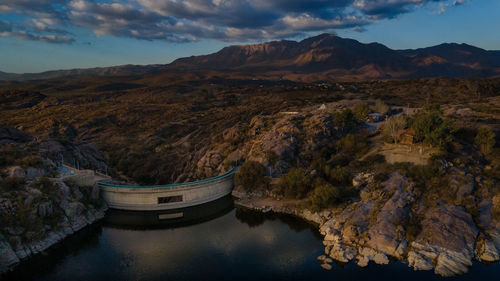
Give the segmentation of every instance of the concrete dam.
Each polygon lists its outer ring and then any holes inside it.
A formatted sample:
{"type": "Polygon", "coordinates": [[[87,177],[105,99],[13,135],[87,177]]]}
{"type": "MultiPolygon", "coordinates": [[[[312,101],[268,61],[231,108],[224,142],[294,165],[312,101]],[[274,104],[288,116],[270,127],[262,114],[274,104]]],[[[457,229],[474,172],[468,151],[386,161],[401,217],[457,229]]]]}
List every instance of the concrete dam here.
{"type": "Polygon", "coordinates": [[[102,181],[98,183],[101,189],[103,197],[111,208],[123,210],[148,211],[153,211],[177,209],[190,207],[213,201],[223,197],[231,193],[234,183],[234,169],[218,176],[197,181],[174,184],[146,186],[124,185],[114,184],[102,181]]]}

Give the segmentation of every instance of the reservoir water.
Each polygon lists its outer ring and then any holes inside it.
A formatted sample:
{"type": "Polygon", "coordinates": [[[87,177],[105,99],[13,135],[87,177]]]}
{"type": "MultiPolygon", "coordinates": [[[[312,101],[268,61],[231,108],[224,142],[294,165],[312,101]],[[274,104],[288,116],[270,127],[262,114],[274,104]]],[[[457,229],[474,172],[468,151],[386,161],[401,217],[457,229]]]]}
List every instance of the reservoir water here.
{"type": "Polygon", "coordinates": [[[324,250],[320,236],[315,227],[293,217],[261,213],[233,207],[232,199],[228,197],[201,207],[185,209],[183,218],[172,221],[159,221],[156,213],[146,213],[109,211],[103,222],[88,228],[67,239],[59,245],[21,265],[4,278],[8,280],[214,280],[403,280],[498,280],[500,273],[500,267],[498,263],[490,265],[475,263],[468,274],[454,278],[441,278],[430,272],[415,272],[404,264],[396,262],[383,266],[372,264],[365,268],[359,268],[354,263],[344,264],[334,264],[332,271],[324,271],[316,259],[324,250]]]}

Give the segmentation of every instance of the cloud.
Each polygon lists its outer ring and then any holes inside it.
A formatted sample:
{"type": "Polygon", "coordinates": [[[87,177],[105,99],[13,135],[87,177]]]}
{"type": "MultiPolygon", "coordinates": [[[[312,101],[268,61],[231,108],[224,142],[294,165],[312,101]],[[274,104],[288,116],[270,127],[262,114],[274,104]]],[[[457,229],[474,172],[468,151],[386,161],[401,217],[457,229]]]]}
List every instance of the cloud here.
{"type": "Polygon", "coordinates": [[[52,43],[73,43],[74,39],[68,36],[43,35],[35,34],[20,30],[21,31],[10,31],[2,32],[0,33],[0,37],[12,37],[23,40],[39,41],[43,42],[52,43]]]}
{"type": "Polygon", "coordinates": [[[465,4],[465,0],[454,0],[452,5],[455,6],[459,6],[465,4]]]}
{"type": "Polygon", "coordinates": [[[454,0],[453,2],[449,3],[439,3],[438,9],[436,13],[440,15],[445,13],[449,7],[455,7],[459,6],[464,5],[466,1],[464,0],[454,0]]]}
{"type": "Polygon", "coordinates": [[[66,43],[73,43],[75,40],[71,37],[71,33],[60,29],[49,27],[42,22],[35,20],[34,19],[33,24],[19,24],[2,21],[0,21],[0,37],[11,37],[16,38],[21,40],[25,40],[38,41],[50,43],[66,43]]]}
{"type": "MultiPolygon", "coordinates": [[[[465,4],[463,0],[282,0],[96,0],[2,0],[0,7],[0,15],[15,15],[24,19],[15,26],[15,30],[3,31],[4,36],[10,36],[23,39],[57,43],[70,43],[74,41],[75,35],[68,31],[76,27],[90,30],[97,36],[105,35],[146,40],[161,40],[173,42],[186,42],[203,39],[213,39],[227,41],[247,41],[288,38],[313,32],[330,32],[340,29],[351,29],[362,32],[369,25],[383,19],[389,19],[428,5],[436,5],[444,11],[449,7],[465,4]]],[[[0,25],[0,30],[6,27],[0,25]]]]}

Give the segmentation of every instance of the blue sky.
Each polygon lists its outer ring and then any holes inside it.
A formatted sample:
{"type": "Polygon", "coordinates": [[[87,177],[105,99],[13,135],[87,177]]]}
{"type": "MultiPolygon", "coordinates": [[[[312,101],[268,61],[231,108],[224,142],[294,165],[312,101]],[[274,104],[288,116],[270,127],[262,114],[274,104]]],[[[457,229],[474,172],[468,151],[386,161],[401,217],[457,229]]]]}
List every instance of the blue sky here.
{"type": "Polygon", "coordinates": [[[227,45],[256,43],[284,39],[298,40],[324,32],[336,33],[340,36],[356,39],[362,42],[379,42],[395,49],[418,48],[449,42],[466,43],[487,49],[500,50],[500,1],[484,0],[257,0],[128,0],[124,1],[98,0],[0,0],[0,71],[20,73],[59,69],[78,68],[127,64],[159,64],[168,63],[177,58],[214,52],[227,45]]]}

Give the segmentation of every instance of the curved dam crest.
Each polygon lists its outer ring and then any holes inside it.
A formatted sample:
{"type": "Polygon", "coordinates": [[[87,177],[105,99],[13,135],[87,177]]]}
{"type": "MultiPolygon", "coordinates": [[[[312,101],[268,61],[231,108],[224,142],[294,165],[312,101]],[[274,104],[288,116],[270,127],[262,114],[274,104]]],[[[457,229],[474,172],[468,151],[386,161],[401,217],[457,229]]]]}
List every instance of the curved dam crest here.
{"type": "Polygon", "coordinates": [[[144,186],[132,185],[121,185],[103,182],[98,182],[103,196],[109,207],[122,210],[149,211],[177,209],[194,206],[216,200],[230,194],[234,185],[234,176],[235,168],[223,174],[210,178],[197,181],[183,183],[163,185],[144,186]]]}

